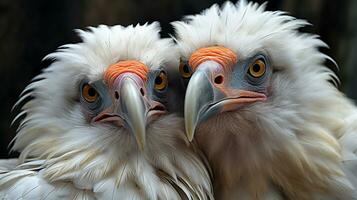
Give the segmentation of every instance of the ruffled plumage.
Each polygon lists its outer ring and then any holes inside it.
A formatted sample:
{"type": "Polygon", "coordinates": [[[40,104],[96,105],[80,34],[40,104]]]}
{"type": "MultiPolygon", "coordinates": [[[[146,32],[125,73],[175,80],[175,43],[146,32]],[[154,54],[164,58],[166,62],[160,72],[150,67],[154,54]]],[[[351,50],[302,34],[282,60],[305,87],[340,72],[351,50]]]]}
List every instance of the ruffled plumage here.
{"type": "Polygon", "coordinates": [[[197,49],[217,45],[229,48],[237,54],[238,60],[244,60],[262,51],[268,56],[274,71],[270,85],[268,100],[263,103],[257,103],[233,112],[217,115],[201,125],[196,131],[196,141],[205,153],[213,169],[216,198],[221,199],[320,199],[356,199],[357,151],[357,110],[351,101],[347,98],[331,83],[336,81],[336,75],[324,65],[324,60],[333,60],[317,49],[328,46],[315,35],[300,33],[297,29],[308,24],[306,21],[293,18],[280,11],[265,11],[265,4],[261,5],[240,1],[235,4],[228,2],[221,7],[214,5],[200,14],[187,16],[182,21],[172,22],[176,32],[175,38],[182,59],[186,62],[197,49]]]}
{"type": "Polygon", "coordinates": [[[167,67],[179,65],[171,39],[160,39],[159,34],[160,28],[158,23],[124,27],[120,26],[109,27],[102,25],[96,28],[89,27],[89,31],[78,31],[83,43],[65,45],[56,52],[49,55],[45,59],[53,59],[54,63],[37,76],[32,83],[27,86],[17,105],[23,105],[20,114],[25,116],[20,123],[17,134],[14,140],[13,150],[21,152],[18,161],[0,161],[0,197],[7,199],[163,199],[212,199],[212,192],[209,173],[194,147],[188,143],[183,130],[183,120],[174,114],[165,115],[154,121],[147,128],[146,148],[143,152],[139,151],[132,136],[123,128],[114,128],[110,126],[89,124],[82,114],[78,99],[78,83],[84,78],[94,81],[102,78],[106,68],[120,60],[136,60],[146,65],[151,69],[163,66],[167,67]]]}

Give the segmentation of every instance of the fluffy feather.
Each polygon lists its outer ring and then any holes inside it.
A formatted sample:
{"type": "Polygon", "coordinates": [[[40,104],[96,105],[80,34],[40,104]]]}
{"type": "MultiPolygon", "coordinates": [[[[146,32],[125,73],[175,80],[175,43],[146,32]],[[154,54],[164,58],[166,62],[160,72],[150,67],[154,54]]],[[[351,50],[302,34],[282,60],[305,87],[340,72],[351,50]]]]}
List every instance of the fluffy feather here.
{"type": "Polygon", "coordinates": [[[269,91],[268,101],[253,104],[237,111],[220,114],[199,126],[196,135],[196,141],[207,156],[213,169],[216,199],[286,199],[351,199],[356,190],[357,156],[357,117],[356,106],[329,82],[335,80],[335,74],[324,65],[324,61],[332,59],[317,50],[327,45],[316,36],[298,32],[298,28],[307,25],[306,21],[293,18],[280,11],[265,11],[265,4],[261,5],[240,0],[237,4],[226,3],[220,8],[217,4],[197,15],[186,16],[183,21],[172,22],[176,32],[176,40],[182,59],[187,61],[194,50],[215,45],[221,45],[231,49],[238,55],[238,60],[248,58],[258,52],[264,52],[270,57],[274,70],[269,91]]]}
{"type": "Polygon", "coordinates": [[[32,83],[25,88],[21,102],[31,95],[32,99],[24,103],[22,109],[26,116],[21,123],[13,145],[13,150],[20,151],[19,164],[15,169],[4,170],[0,176],[0,196],[10,199],[56,199],[60,198],[73,199],[211,199],[210,177],[200,158],[196,154],[194,147],[189,144],[185,137],[182,119],[173,114],[162,116],[147,127],[146,149],[142,153],[137,149],[135,141],[125,129],[119,129],[104,125],[91,125],[84,119],[78,103],[78,82],[85,77],[92,81],[101,79],[106,68],[119,60],[135,59],[145,64],[150,68],[177,65],[178,61],[170,39],[159,39],[160,28],[158,23],[148,24],[124,27],[119,25],[111,27],[102,25],[96,28],[89,28],[90,31],[77,30],[83,41],[82,43],[65,45],[56,52],[45,57],[56,61],[36,77],[32,83]]]}

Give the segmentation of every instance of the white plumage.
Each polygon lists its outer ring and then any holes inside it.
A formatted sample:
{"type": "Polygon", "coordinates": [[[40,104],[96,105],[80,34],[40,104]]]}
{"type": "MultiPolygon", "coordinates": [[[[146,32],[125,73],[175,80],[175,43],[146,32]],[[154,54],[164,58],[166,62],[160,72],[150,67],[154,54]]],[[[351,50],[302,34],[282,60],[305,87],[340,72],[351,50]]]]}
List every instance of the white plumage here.
{"type": "MultiPolygon", "coordinates": [[[[230,49],[237,55],[238,63],[234,68],[235,72],[247,62],[257,54],[263,54],[268,59],[267,64],[271,69],[271,74],[267,73],[267,87],[263,86],[267,96],[266,100],[249,104],[227,112],[218,112],[208,119],[198,120],[195,136],[195,140],[206,155],[213,170],[215,199],[355,199],[357,183],[357,108],[331,82],[335,81],[335,74],[324,65],[325,60],[332,60],[317,49],[328,46],[315,35],[300,33],[297,29],[308,24],[305,20],[298,20],[279,11],[265,11],[265,4],[261,5],[240,1],[235,5],[229,2],[220,7],[215,5],[199,14],[185,17],[183,21],[173,22],[176,33],[177,44],[183,61],[189,61],[192,54],[202,48],[214,46],[223,46],[230,49]]],[[[230,85],[221,87],[242,87],[248,84],[246,79],[230,82],[233,76],[241,76],[238,72],[234,74],[226,74],[230,85]]],[[[200,99],[214,97],[192,97],[186,95],[185,107],[189,107],[188,103],[199,102],[198,106],[204,105],[200,99]]],[[[197,81],[192,84],[192,80],[197,72],[192,69],[193,75],[188,85],[188,90],[207,87],[197,81]]],[[[191,117],[194,111],[186,110],[185,118],[191,117]]],[[[213,66],[212,62],[205,65],[205,69],[213,66]]],[[[216,90],[212,80],[210,88],[216,90]]],[[[213,105],[215,99],[207,104],[213,105]]]]}
{"type": "Polygon", "coordinates": [[[124,27],[119,25],[111,27],[102,25],[89,31],[78,31],[83,43],[65,45],[56,52],[49,55],[45,58],[54,60],[53,64],[36,77],[32,83],[26,87],[18,104],[24,103],[20,115],[26,115],[19,127],[18,132],[14,141],[13,150],[21,152],[16,164],[14,160],[0,161],[0,197],[7,199],[210,199],[212,190],[208,172],[193,147],[185,138],[183,120],[174,114],[166,114],[148,124],[146,129],[146,145],[143,151],[138,150],[135,140],[125,128],[102,124],[88,123],[79,100],[79,82],[84,79],[91,81],[101,80],[107,67],[121,60],[137,60],[146,65],[152,70],[164,66],[170,67],[178,65],[178,59],[170,39],[159,39],[159,33],[160,29],[158,23],[124,27]],[[33,98],[26,102],[27,97],[33,98]]]}

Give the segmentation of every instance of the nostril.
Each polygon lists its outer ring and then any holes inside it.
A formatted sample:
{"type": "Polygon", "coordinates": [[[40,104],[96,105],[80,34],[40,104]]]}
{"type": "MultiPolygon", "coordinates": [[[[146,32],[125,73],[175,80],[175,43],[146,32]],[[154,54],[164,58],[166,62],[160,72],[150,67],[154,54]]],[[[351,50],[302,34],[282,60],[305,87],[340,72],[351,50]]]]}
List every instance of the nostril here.
{"type": "Polygon", "coordinates": [[[223,82],[223,76],[222,75],[218,75],[214,80],[215,83],[218,84],[222,84],[223,82]]]}
{"type": "Polygon", "coordinates": [[[119,99],[119,94],[116,90],[115,92],[114,96],[115,94],[115,99],[119,99]]]}
{"type": "Polygon", "coordinates": [[[140,88],[140,92],[142,96],[145,96],[145,93],[143,88],[140,88]]]}

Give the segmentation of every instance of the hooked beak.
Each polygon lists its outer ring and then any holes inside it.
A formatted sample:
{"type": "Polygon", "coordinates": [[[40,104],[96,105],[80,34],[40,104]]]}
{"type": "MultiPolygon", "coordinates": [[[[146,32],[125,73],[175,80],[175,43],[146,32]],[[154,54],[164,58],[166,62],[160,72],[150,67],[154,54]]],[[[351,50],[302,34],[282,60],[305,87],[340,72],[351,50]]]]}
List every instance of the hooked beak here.
{"type": "Polygon", "coordinates": [[[142,80],[134,74],[130,73],[126,73],[118,77],[115,81],[111,89],[113,94],[113,102],[111,107],[105,110],[96,117],[95,121],[109,122],[113,122],[117,123],[117,125],[125,127],[134,137],[138,146],[141,151],[144,150],[146,141],[146,126],[152,118],[165,113],[165,107],[161,103],[151,100],[143,93],[143,89],[144,85],[142,80]]]}
{"type": "Polygon", "coordinates": [[[225,73],[224,68],[218,63],[214,61],[205,61],[199,65],[193,74],[190,80],[187,88],[185,97],[184,114],[186,134],[189,140],[192,141],[194,137],[195,130],[197,125],[205,121],[211,117],[222,112],[234,110],[244,105],[258,101],[262,101],[266,100],[266,95],[262,93],[238,89],[229,88],[229,83],[224,79],[225,73]]]}
{"type": "Polygon", "coordinates": [[[143,150],[145,145],[146,125],[146,115],[148,111],[147,107],[142,96],[139,91],[140,91],[134,81],[130,78],[124,78],[119,94],[120,98],[120,104],[122,116],[127,127],[135,137],[137,144],[140,150],[143,150]]]}

